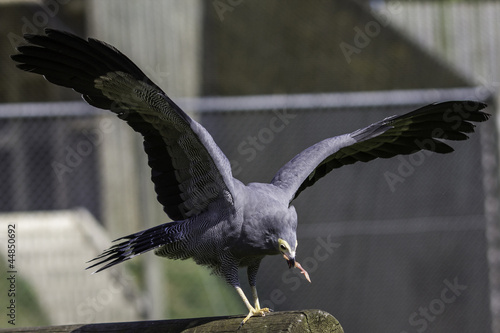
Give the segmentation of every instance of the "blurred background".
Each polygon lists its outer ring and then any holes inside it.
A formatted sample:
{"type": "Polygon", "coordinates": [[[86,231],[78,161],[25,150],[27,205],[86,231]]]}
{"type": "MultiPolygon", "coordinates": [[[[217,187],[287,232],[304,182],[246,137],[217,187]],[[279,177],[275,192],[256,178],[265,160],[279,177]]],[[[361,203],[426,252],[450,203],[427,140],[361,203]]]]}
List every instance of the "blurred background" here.
{"type": "MultiPolygon", "coordinates": [[[[61,0],[15,1],[0,1],[0,192],[0,298],[3,311],[0,327],[10,328],[7,306],[12,298],[16,301],[16,326],[31,326],[242,314],[247,310],[231,286],[190,261],[168,261],[149,253],[96,275],[85,270],[86,262],[108,247],[113,239],[168,221],[156,199],[140,137],[110,113],[87,106],[74,91],[50,84],[41,77],[17,70],[9,57],[22,42],[23,33],[41,33],[48,26],[105,41],[125,53],[176,102],[206,127],[232,163],[234,176],[246,183],[254,181],[268,182],[282,165],[303,149],[324,138],[346,133],[391,115],[403,113],[432,102],[468,98],[488,102],[488,113],[496,114],[499,81],[500,3],[493,1],[381,1],[267,1],[223,0],[205,1],[61,0]],[[16,227],[15,296],[9,296],[11,270],[7,248],[9,224],[16,227]]],[[[261,303],[277,311],[318,308],[334,314],[347,332],[500,332],[500,234],[498,210],[497,121],[496,117],[479,125],[469,141],[450,144],[457,150],[451,155],[419,154],[346,166],[331,173],[294,201],[299,217],[297,259],[310,274],[313,284],[307,283],[297,270],[289,270],[280,256],[265,258],[257,277],[261,303]]],[[[246,272],[240,276],[247,294],[246,272]]]]}

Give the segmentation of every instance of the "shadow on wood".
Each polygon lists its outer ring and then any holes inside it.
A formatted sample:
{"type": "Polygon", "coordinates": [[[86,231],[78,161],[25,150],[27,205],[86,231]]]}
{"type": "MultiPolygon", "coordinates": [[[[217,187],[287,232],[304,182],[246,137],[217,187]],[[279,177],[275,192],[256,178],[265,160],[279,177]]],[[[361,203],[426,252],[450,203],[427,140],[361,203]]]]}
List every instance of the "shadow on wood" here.
{"type": "MultiPolygon", "coordinates": [[[[236,332],[244,316],[227,316],[223,317],[212,317],[170,320],[163,320],[131,322],[67,325],[42,327],[20,328],[5,330],[0,330],[0,332],[53,332],[60,333],[109,332],[111,331],[116,333],[141,332],[151,333],[156,332],[167,332],[171,333],[184,332],[236,332]]],[[[264,317],[252,317],[238,332],[244,333],[245,332],[281,332],[296,333],[300,332],[321,333],[333,332],[334,333],[342,333],[344,332],[339,322],[330,314],[321,310],[303,310],[301,311],[277,312],[268,314],[264,317]]]]}

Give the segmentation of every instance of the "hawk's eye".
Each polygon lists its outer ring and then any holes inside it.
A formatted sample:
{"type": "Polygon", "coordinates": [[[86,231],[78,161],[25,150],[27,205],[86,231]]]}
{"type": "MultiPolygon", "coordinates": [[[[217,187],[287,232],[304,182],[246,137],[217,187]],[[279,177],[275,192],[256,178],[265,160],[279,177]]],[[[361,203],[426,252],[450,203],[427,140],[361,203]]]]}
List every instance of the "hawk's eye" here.
{"type": "Polygon", "coordinates": [[[283,244],[281,244],[280,247],[282,250],[287,250],[286,246],[283,244]]]}

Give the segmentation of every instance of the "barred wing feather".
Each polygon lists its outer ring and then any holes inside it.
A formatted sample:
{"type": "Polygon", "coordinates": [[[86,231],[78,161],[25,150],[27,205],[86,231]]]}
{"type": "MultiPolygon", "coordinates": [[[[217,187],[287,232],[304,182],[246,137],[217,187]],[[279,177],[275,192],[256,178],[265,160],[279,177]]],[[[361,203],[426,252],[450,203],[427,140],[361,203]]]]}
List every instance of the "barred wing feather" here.
{"type": "Polygon", "coordinates": [[[185,219],[204,211],[212,201],[222,200],[231,206],[233,193],[230,163],[204,128],[185,113],[129,59],[115,48],[103,42],[93,39],[84,40],[72,34],[55,30],[45,29],[46,35],[24,35],[28,44],[17,47],[20,53],[12,56],[20,69],[41,74],[50,82],[73,89],[81,94],[88,103],[96,107],[111,110],[144,137],[144,148],[147,154],[157,197],[169,217],[174,220],[185,219]]]}
{"type": "Polygon", "coordinates": [[[441,140],[468,140],[466,133],[473,133],[475,126],[471,123],[486,121],[490,115],[481,111],[487,105],[479,102],[467,101],[451,101],[439,103],[431,104],[403,115],[388,117],[365,128],[357,130],[352,133],[326,139],[302,151],[278,171],[271,183],[282,189],[290,202],[294,199],[305,189],[314,184],[332,170],[358,161],[367,162],[377,158],[388,158],[403,154],[410,154],[423,149],[442,154],[453,152],[453,148],[441,140]]]}

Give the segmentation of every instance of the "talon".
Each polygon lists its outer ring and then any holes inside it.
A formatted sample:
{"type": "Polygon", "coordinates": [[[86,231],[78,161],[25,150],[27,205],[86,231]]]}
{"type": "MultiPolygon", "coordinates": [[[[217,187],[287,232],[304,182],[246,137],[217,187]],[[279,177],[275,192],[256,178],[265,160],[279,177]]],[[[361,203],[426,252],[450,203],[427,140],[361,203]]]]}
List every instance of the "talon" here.
{"type": "Polygon", "coordinates": [[[238,328],[238,331],[251,317],[256,316],[262,316],[262,317],[266,315],[266,313],[267,313],[274,311],[269,309],[269,308],[263,308],[259,309],[252,309],[244,319],[243,319],[238,328]]]}
{"type": "Polygon", "coordinates": [[[263,316],[265,316],[267,312],[268,313],[272,311],[270,309],[266,307],[256,311],[257,313],[258,311],[258,315],[263,316]]]}

